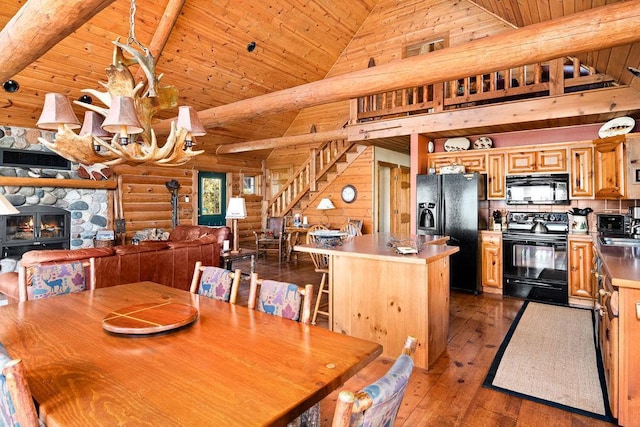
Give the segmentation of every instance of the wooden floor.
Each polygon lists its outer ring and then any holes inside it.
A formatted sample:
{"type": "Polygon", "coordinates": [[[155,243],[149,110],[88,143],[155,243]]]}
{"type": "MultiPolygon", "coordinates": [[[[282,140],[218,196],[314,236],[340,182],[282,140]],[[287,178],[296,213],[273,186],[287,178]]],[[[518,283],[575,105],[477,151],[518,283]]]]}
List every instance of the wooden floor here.
{"type": "MultiPolygon", "coordinates": [[[[449,341],[446,354],[440,357],[429,371],[416,368],[409,383],[395,426],[609,426],[614,425],[484,388],[482,384],[497,350],[522,304],[520,300],[487,294],[477,296],[461,293],[452,293],[451,300],[449,341]]],[[[274,255],[256,262],[256,272],[262,277],[300,284],[311,283],[315,286],[319,285],[321,275],[314,272],[312,263],[306,254],[300,254],[300,261],[283,262],[279,267],[274,255]]],[[[393,361],[380,357],[348,381],[342,388],[356,391],[385,374],[393,361]]],[[[321,401],[322,426],[330,426],[338,390],[321,401]]],[[[248,292],[248,282],[244,280],[239,297],[239,304],[246,304],[248,292]]],[[[239,261],[233,267],[249,271],[249,262],[239,261]]],[[[326,319],[320,316],[318,326],[327,327],[326,319]]]]}

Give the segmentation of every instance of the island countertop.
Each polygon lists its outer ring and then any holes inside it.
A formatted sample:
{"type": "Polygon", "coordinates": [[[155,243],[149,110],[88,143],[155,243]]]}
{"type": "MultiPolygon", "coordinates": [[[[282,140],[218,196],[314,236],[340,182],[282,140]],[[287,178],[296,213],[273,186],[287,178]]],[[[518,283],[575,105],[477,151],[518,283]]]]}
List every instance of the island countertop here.
{"type": "Polygon", "coordinates": [[[402,240],[416,239],[415,235],[409,236],[403,236],[383,232],[356,237],[338,246],[326,246],[311,244],[294,246],[294,250],[302,252],[310,252],[331,255],[341,255],[359,258],[386,260],[403,263],[422,264],[432,262],[440,258],[449,256],[459,251],[458,247],[445,245],[450,237],[439,235],[422,235],[416,237],[425,243],[422,249],[418,254],[400,254],[392,247],[387,244],[393,239],[402,240]]]}
{"type": "Polygon", "coordinates": [[[298,245],[293,248],[297,251],[327,255],[329,259],[328,287],[329,291],[329,304],[328,313],[330,330],[376,342],[383,346],[383,356],[395,358],[399,355],[408,334],[418,338],[418,347],[414,355],[415,366],[428,369],[447,348],[449,326],[449,289],[450,285],[449,256],[459,251],[459,247],[446,245],[448,236],[417,236],[424,244],[418,254],[399,254],[389,243],[400,246],[410,246],[416,236],[402,236],[389,233],[378,233],[354,237],[340,245],[333,246],[313,245],[298,245]]]}

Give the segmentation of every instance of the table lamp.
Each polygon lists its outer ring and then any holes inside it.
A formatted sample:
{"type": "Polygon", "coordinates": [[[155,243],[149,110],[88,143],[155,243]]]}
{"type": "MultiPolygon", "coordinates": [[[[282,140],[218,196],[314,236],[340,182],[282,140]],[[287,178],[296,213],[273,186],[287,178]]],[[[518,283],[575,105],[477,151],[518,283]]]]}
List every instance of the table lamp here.
{"type": "MultiPolygon", "coordinates": [[[[335,207],[331,200],[328,198],[322,198],[320,202],[317,207],[318,210],[327,211],[325,210],[335,209],[335,207]]],[[[329,223],[328,215],[327,219],[329,223]]],[[[325,214],[326,216],[326,211],[325,214]]]]}
{"type": "Polygon", "coordinates": [[[239,243],[239,238],[237,220],[240,219],[245,219],[247,216],[246,210],[245,199],[241,197],[231,197],[228,204],[226,214],[226,219],[232,219],[233,247],[232,253],[236,253],[236,254],[240,252],[239,243]]]}
{"type": "Polygon", "coordinates": [[[19,214],[20,212],[8,201],[4,195],[0,194],[0,215],[8,215],[19,214]]]}

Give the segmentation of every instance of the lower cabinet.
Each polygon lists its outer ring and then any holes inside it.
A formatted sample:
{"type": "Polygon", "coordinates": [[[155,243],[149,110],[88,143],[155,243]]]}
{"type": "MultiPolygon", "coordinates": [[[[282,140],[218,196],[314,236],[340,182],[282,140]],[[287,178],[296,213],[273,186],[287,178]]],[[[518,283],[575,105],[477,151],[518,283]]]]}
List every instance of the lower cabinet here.
{"type": "Polygon", "coordinates": [[[481,231],[481,255],[482,277],[481,281],[484,292],[493,293],[502,293],[502,275],[503,271],[502,256],[502,233],[499,231],[481,231]]]}
{"type": "Polygon", "coordinates": [[[593,262],[593,244],[591,236],[587,235],[574,235],[570,234],[568,238],[568,276],[569,298],[578,298],[580,303],[591,305],[592,307],[595,297],[595,289],[593,277],[591,270],[593,262]]]}

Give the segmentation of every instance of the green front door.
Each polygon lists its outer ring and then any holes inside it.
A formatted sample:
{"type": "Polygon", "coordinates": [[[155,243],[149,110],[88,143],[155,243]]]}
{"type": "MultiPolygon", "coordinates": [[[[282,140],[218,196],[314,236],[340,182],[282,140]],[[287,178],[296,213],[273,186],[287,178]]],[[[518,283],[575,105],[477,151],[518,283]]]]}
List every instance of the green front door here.
{"type": "Polygon", "coordinates": [[[220,226],[226,223],[225,217],[226,207],[226,176],[224,173],[202,172],[198,172],[198,224],[203,225],[220,226]]]}

